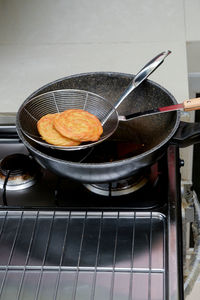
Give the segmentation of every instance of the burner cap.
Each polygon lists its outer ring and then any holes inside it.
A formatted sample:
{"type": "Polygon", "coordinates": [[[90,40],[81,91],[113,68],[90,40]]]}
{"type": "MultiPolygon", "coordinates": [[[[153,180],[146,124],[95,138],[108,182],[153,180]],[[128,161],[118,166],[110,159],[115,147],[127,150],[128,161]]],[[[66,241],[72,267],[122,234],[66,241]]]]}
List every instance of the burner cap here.
{"type": "Polygon", "coordinates": [[[113,182],[109,183],[91,184],[84,184],[85,187],[92,192],[100,195],[107,196],[111,195],[112,196],[120,196],[129,194],[134,192],[140,189],[146,185],[149,180],[149,176],[145,175],[140,175],[139,173],[139,176],[135,176],[129,177],[128,178],[113,182]]]}
{"type": "Polygon", "coordinates": [[[1,161],[0,166],[0,168],[3,175],[6,176],[10,171],[10,176],[18,176],[22,175],[26,172],[33,168],[33,164],[29,157],[23,154],[15,154],[7,156],[1,161]]]}
{"type": "Polygon", "coordinates": [[[15,154],[7,156],[0,162],[0,188],[2,188],[6,177],[9,173],[9,176],[8,181],[6,187],[9,191],[10,189],[14,190],[23,189],[28,187],[34,184],[36,180],[36,170],[34,162],[30,157],[24,154],[15,154]]]}

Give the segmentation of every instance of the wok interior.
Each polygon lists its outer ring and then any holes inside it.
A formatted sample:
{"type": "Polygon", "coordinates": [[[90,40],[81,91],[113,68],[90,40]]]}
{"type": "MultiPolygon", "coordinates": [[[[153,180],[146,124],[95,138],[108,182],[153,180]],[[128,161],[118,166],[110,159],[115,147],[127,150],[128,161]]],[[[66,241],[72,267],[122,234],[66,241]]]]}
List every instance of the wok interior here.
{"type": "MultiPolygon", "coordinates": [[[[24,137],[33,147],[50,156],[70,161],[79,161],[86,155],[91,152],[86,161],[94,163],[112,161],[121,158],[112,158],[113,150],[114,152],[113,144],[118,143],[127,144],[133,143],[133,151],[129,153],[129,155],[124,158],[132,157],[147,151],[157,146],[166,139],[174,127],[177,119],[177,115],[176,111],[152,116],[147,116],[126,122],[120,122],[118,128],[108,141],[105,141],[95,147],[92,151],[87,149],[78,153],[65,153],[49,149],[45,149],[24,136],[24,137]],[[99,157],[105,152],[109,152],[108,156],[101,158],[99,157]]],[[[52,90],[69,89],[75,89],[86,90],[97,94],[105,98],[112,104],[116,101],[129,84],[132,78],[131,75],[115,73],[90,73],[88,74],[82,74],[58,80],[58,81],[51,83],[32,94],[27,101],[31,98],[41,94],[52,90]]],[[[171,105],[176,103],[175,99],[164,89],[150,80],[146,80],[130,94],[118,108],[119,115],[127,115],[136,112],[164,106],[171,105]]]]}

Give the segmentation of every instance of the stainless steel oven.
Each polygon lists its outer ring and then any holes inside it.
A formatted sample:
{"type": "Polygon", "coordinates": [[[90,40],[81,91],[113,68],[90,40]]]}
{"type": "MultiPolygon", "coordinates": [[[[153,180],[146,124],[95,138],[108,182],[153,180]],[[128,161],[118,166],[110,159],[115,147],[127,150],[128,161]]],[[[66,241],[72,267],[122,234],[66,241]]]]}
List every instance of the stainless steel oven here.
{"type": "Polygon", "coordinates": [[[108,300],[133,299],[140,300],[183,299],[183,257],[180,176],[180,164],[179,151],[176,146],[169,146],[166,152],[156,163],[130,178],[115,182],[100,184],[85,184],[69,178],[61,178],[42,167],[34,160],[20,140],[16,132],[15,123],[4,121],[0,128],[0,251],[0,299],[75,299],[108,300]]]}

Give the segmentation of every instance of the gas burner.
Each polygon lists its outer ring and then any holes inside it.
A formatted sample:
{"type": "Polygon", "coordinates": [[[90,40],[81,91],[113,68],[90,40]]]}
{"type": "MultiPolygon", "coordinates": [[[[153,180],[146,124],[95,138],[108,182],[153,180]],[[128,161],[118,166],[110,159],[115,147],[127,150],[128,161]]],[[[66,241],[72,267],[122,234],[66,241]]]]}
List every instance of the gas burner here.
{"type": "Polygon", "coordinates": [[[9,190],[19,190],[27,188],[35,184],[36,180],[36,169],[32,160],[29,156],[22,154],[15,154],[7,156],[0,162],[0,189],[3,189],[6,181],[6,189],[9,190]]]}
{"type": "Polygon", "coordinates": [[[120,196],[129,194],[134,192],[140,189],[146,185],[149,180],[149,176],[146,174],[136,174],[136,175],[117,181],[112,182],[108,183],[94,184],[84,184],[85,187],[92,192],[98,194],[98,195],[109,196],[120,196]]]}

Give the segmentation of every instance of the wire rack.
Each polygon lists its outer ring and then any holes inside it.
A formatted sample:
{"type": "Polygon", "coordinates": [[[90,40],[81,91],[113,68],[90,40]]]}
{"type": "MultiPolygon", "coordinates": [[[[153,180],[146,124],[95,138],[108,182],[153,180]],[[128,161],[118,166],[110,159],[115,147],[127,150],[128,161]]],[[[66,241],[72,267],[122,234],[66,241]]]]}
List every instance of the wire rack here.
{"type": "Polygon", "coordinates": [[[131,299],[141,300],[166,299],[167,284],[166,271],[166,225],[165,216],[159,213],[121,212],[53,211],[8,211],[0,211],[0,299],[40,299],[91,300],[106,299],[110,300],[131,299]]]}

